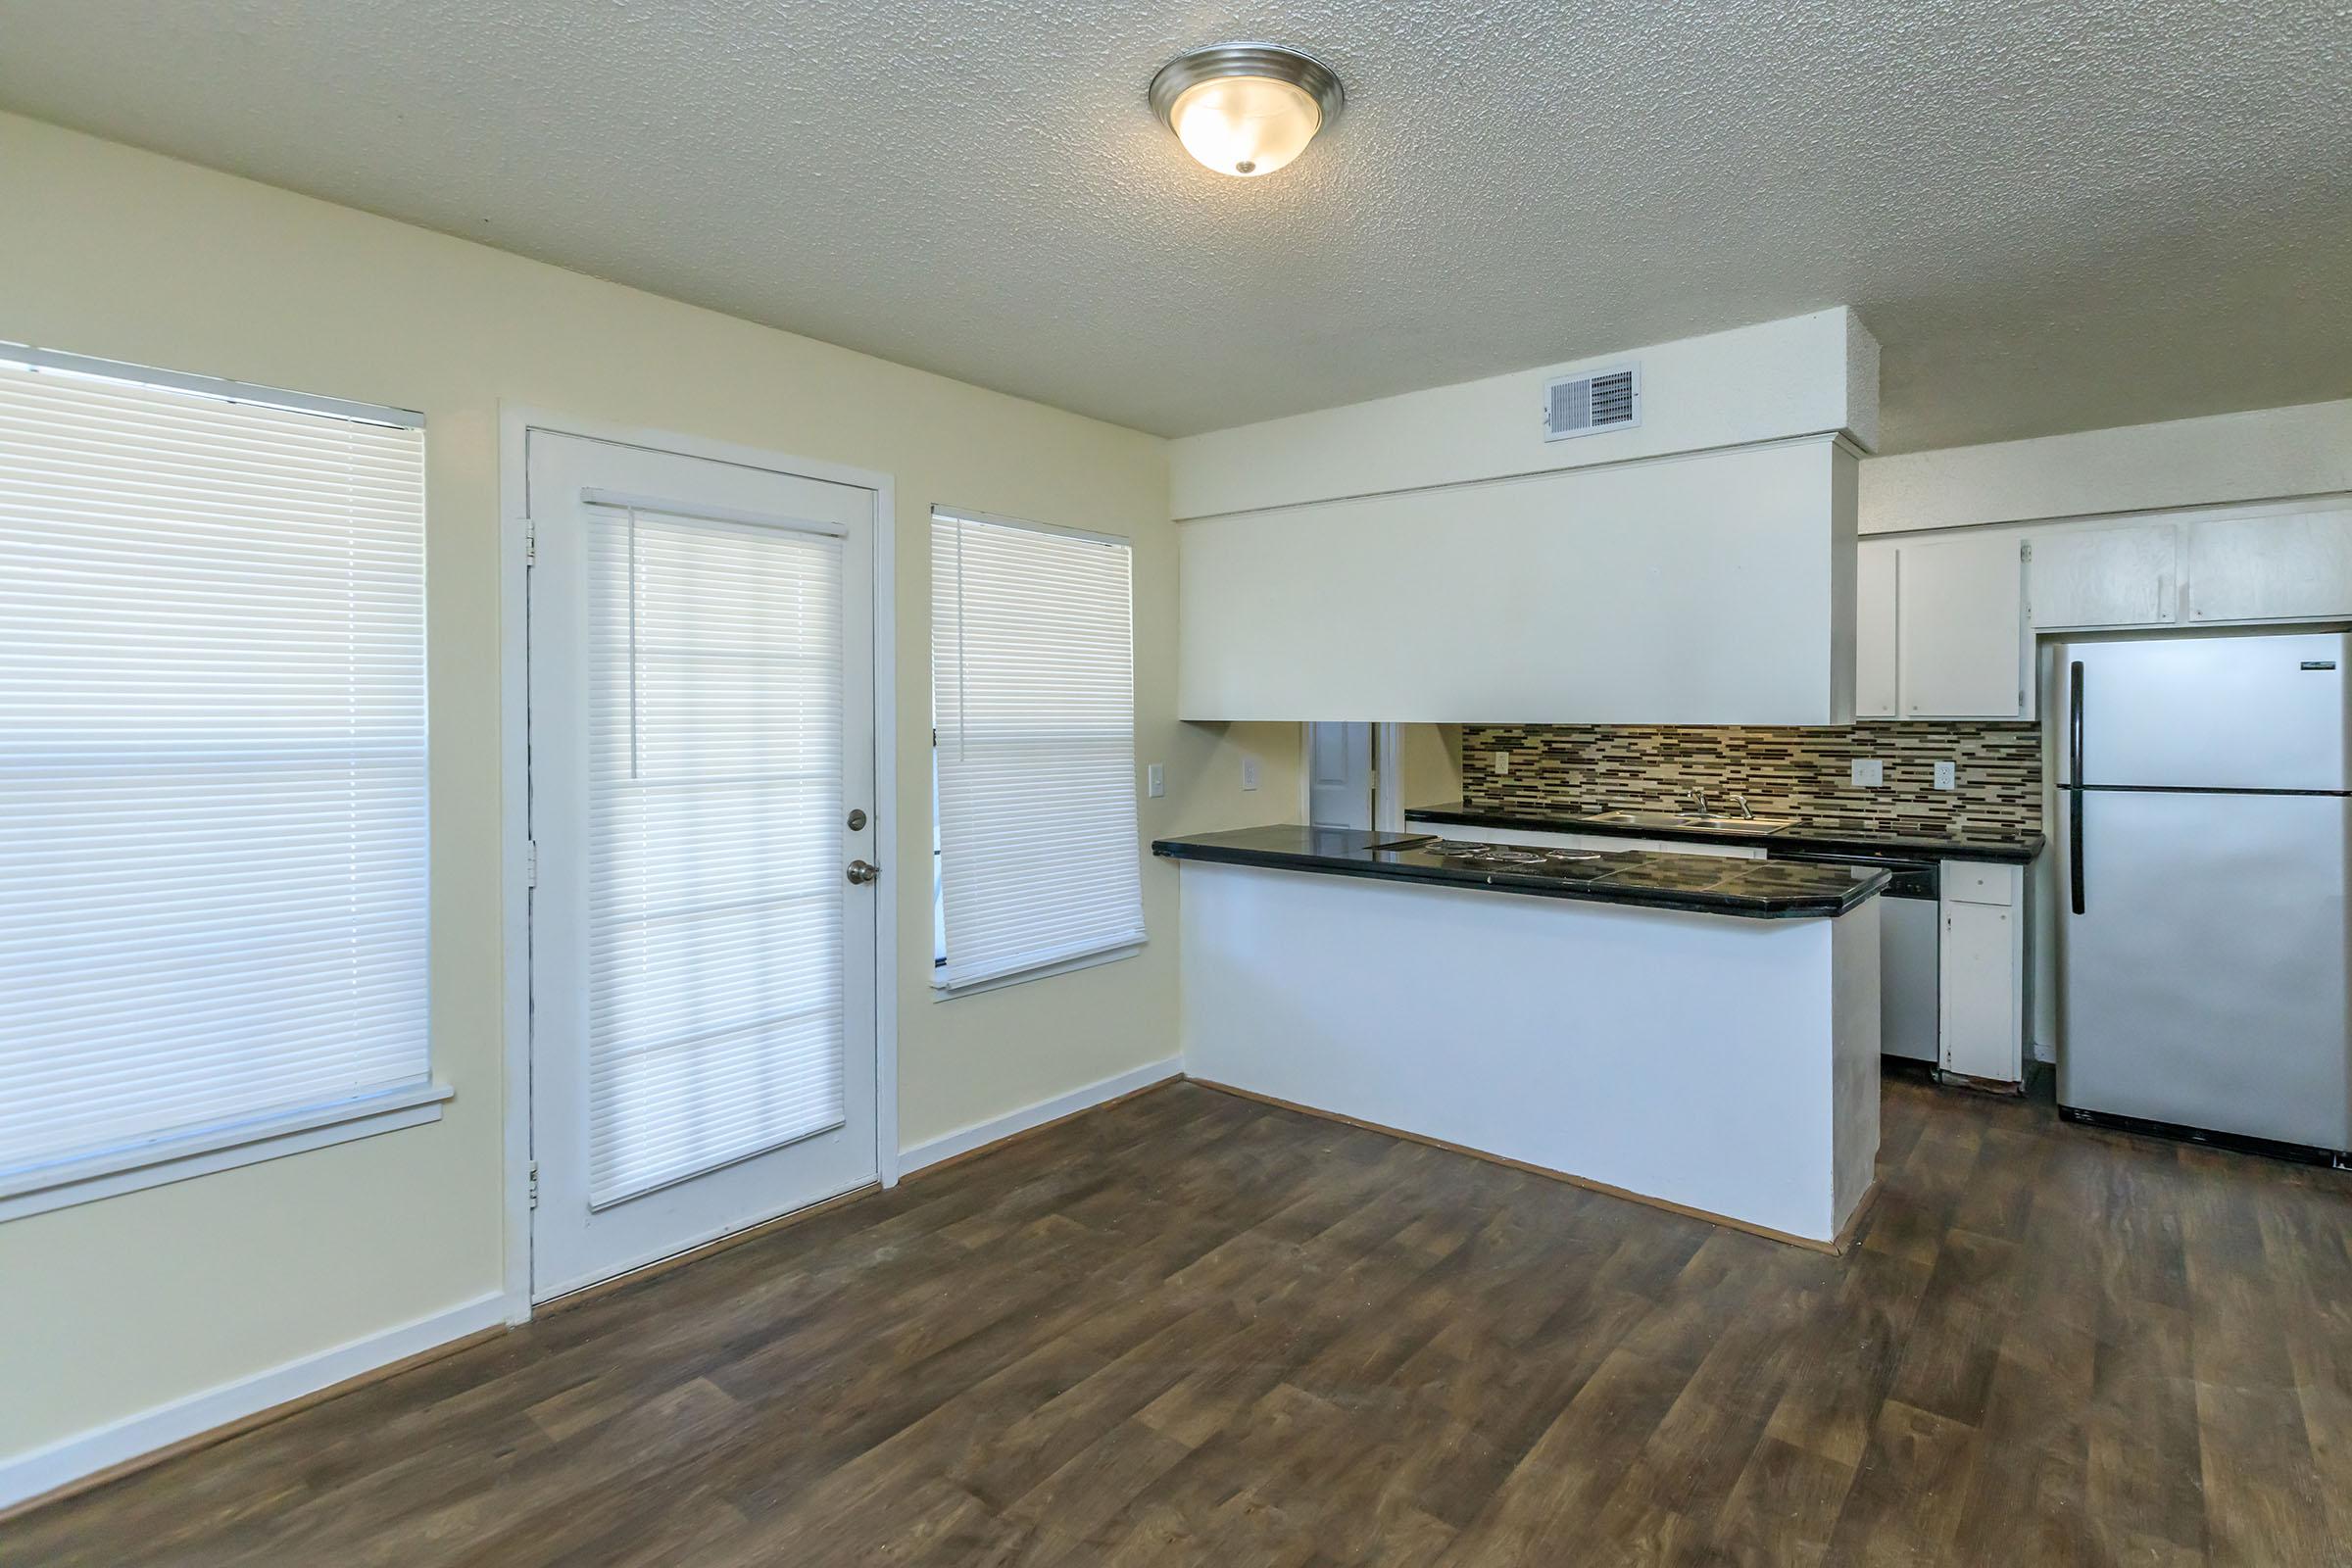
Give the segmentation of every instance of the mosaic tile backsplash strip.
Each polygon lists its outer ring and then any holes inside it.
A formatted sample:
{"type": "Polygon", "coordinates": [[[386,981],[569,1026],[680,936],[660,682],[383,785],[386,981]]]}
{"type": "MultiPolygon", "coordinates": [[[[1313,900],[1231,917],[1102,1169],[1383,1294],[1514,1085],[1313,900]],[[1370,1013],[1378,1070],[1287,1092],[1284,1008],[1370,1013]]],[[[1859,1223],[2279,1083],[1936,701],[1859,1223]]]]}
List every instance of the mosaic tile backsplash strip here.
{"type": "Polygon", "coordinates": [[[1739,791],[1757,814],[1792,816],[1821,829],[1946,836],[2042,830],[2042,754],[2039,730],[2031,723],[1951,721],[1820,727],[1573,726],[1464,726],[1462,738],[1464,805],[1468,809],[1570,812],[1673,807],[1702,788],[1720,808],[1739,791]],[[1851,762],[1874,758],[1884,763],[1884,785],[1869,789],[1851,783],[1851,762]],[[1934,763],[1956,762],[1957,788],[1934,789],[1934,763]],[[1507,774],[1494,766],[1497,751],[1510,754],[1507,774]]]}

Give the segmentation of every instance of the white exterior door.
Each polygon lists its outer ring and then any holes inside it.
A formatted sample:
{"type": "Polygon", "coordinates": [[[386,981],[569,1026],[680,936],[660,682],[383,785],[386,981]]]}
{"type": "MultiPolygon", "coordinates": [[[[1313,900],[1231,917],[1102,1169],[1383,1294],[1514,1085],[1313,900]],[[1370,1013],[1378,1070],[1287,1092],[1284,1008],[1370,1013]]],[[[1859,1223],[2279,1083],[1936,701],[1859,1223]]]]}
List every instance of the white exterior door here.
{"type": "Polygon", "coordinates": [[[539,867],[531,907],[532,1299],[546,1299],[864,1184],[876,1174],[876,890],[846,875],[853,861],[878,859],[873,783],[875,492],[740,465],[532,429],[528,433],[530,830],[539,867]]]}

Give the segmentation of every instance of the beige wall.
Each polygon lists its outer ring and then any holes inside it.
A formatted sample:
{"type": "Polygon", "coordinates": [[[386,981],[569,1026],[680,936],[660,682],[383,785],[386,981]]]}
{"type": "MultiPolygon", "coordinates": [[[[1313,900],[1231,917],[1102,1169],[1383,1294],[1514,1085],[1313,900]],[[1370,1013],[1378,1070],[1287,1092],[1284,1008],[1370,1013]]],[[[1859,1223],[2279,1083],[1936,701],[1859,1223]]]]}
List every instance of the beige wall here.
{"type": "Polygon", "coordinates": [[[1462,728],[1459,724],[1400,724],[1399,742],[1403,804],[1407,808],[1447,805],[1461,800],[1464,769],[1462,728]]]}
{"type": "MultiPolygon", "coordinates": [[[[458,1091],[439,1123],[0,1225],[0,1457],[495,1293],[502,1286],[498,427],[502,399],[591,419],[740,442],[892,474],[898,510],[898,865],[928,859],[927,507],[938,502],[1130,536],[1135,546],[1140,760],[1168,765],[1168,799],[1142,803],[1144,835],[1290,818],[1298,798],[1295,725],[1228,732],[1174,720],[1177,573],[1162,441],[354,212],[7,116],[0,120],[0,338],[423,411],[427,417],[433,852],[433,1017],[436,1068],[458,1091]],[[1243,749],[1266,760],[1259,792],[1240,791],[1243,749]]],[[[901,1142],[907,1147],[1177,1053],[1176,878],[1167,862],[1145,862],[1150,947],[1134,959],[947,1003],[931,1001],[927,900],[901,902],[901,1142]]]]}

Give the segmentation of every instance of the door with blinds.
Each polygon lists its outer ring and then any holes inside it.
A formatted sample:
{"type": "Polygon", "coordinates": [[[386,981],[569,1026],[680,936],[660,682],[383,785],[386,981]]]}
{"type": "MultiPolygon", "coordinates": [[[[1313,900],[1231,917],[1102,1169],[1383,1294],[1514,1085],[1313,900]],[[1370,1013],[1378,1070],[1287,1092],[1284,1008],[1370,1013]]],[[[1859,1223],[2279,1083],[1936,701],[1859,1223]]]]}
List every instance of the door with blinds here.
{"type": "Polygon", "coordinates": [[[876,802],[872,799],[875,492],[739,465],[533,429],[528,432],[530,830],[538,865],[531,911],[532,1297],[544,1300],[859,1186],[876,1177],[876,802]]]}

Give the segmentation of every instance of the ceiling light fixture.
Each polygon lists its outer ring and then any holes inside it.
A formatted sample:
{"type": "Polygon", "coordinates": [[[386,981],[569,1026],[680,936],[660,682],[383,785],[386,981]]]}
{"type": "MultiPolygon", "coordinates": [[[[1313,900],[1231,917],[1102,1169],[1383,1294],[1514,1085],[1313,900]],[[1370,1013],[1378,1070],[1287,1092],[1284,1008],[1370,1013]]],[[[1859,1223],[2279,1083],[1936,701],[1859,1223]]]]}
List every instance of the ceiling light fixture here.
{"type": "Polygon", "coordinates": [[[1297,51],[1269,44],[1240,43],[1209,46],[1178,57],[1157,72],[1148,90],[1151,107],[1200,164],[1222,174],[1251,177],[1271,173],[1291,163],[1339,113],[1345,99],[1339,78],[1329,66],[1297,51]]]}

